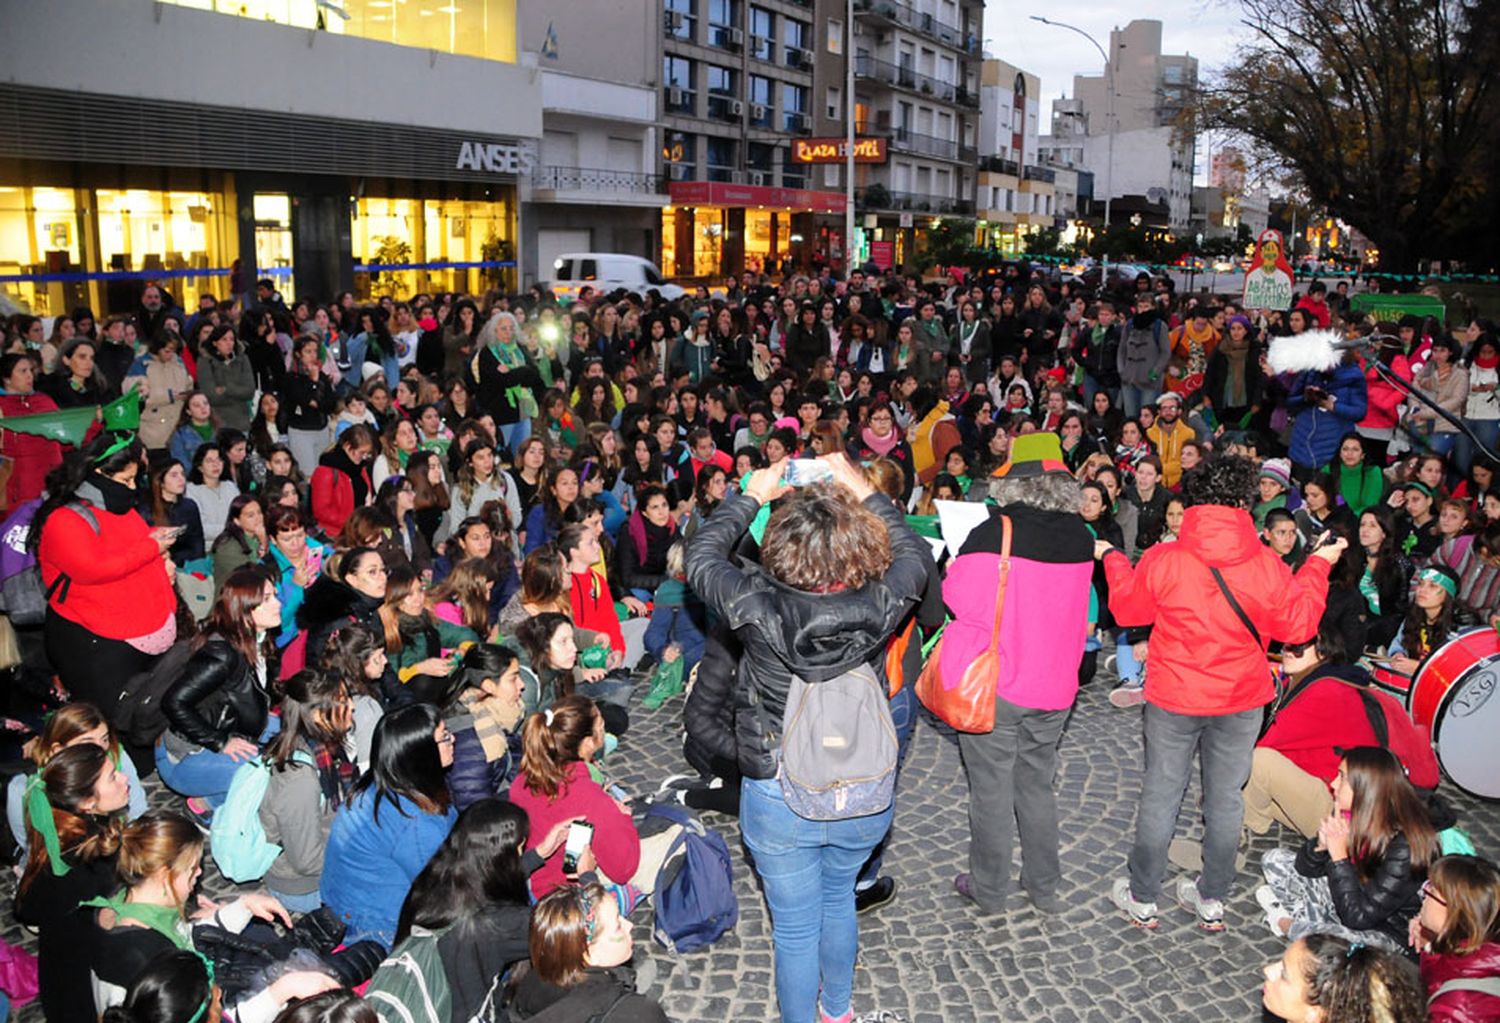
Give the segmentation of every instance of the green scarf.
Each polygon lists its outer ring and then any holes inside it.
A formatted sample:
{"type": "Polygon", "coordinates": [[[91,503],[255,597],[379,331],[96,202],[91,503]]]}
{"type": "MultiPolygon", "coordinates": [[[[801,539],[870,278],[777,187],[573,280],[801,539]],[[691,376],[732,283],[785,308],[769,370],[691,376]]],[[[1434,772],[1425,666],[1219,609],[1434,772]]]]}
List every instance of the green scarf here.
{"type": "Polygon", "coordinates": [[[194,951],[190,937],[177,926],[183,919],[181,908],[140,903],[125,902],[127,891],[123,890],[114,897],[98,897],[80,903],[80,908],[110,908],[120,918],[131,919],[143,924],[171,941],[176,948],[182,951],[194,951]]]}
{"type": "Polygon", "coordinates": [[[33,828],[42,836],[53,875],[59,877],[67,875],[72,868],[63,860],[51,804],[46,795],[42,774],[39,772],[28,781],[25,792],[25,804],[29,820],[33,828]]]}
{"type": "Polygon", "coordinates": [[[201,425],[194,423],[189,424],[196,433],[206,442],[212,440],[216,431],[213,422],[211,421],[201,425]]]}
{"type": "MultiPolygon", "coordinates": [[[[500,365],[512,369],[526,365],[526,355],[516,341],[501,342],[497,339],[486,348],[500,365]]],[[[537,411],[535,398],[529,386],[523,385],[516,385],[505,388],[505,397],[508,405],[518,410],[523,417],[534,418],[537,411]]]]}

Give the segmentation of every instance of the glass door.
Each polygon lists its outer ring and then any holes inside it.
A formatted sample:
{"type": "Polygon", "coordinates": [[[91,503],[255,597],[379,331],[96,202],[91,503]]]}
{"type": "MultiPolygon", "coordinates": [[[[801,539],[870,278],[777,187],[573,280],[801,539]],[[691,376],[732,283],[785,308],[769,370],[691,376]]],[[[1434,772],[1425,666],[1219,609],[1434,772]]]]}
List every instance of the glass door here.
{"type": "Polygon", "coordinates": [[[296,295],[293,268],[293,248],[290,212],[290,197],[286,194],[257,194],[253,198],[253,209],[257,276],[273,278],[285,302],[292,302],[296,295]]]}

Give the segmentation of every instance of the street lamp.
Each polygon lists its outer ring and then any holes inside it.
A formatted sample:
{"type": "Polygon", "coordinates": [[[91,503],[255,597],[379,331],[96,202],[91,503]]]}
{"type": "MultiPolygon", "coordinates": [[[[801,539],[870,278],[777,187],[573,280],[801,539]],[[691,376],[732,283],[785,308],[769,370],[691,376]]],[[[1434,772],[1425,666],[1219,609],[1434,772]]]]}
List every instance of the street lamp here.
{"type": "Polygon", "coordinates": [[[847,0],[843,42],[846,59],[845,77],[846,117],[845,192],[846,201],[844,251],[844,280],[848,280],[854,265],[854,232],[855,210],[854,185],[855,157],[855,116],[856,108],[854,50],[853,44],[854,28],[854,0],[847,0]]]}
{"type": "MultiPolygon", "coordinates": [[[[1107,231],[1111,221],[1112,179],[1115,136],[1116,130],[1115,107],[1115,84],[1112,58],[1091,34],[1073,25],[1052,20],[1042,16],[1031,15],[1030,19],[1049,26],[1065,28],[1082,36],[1094,46],[1105,62],[1106,93],[1107,103],[1106,117],[1107,123],[1107,156],[1105,186],[1104,226],[1107,231]]],[[[1105,254],[1101,271],[1101,284],[1107,271],[1108,258],[1105,254]]]]}

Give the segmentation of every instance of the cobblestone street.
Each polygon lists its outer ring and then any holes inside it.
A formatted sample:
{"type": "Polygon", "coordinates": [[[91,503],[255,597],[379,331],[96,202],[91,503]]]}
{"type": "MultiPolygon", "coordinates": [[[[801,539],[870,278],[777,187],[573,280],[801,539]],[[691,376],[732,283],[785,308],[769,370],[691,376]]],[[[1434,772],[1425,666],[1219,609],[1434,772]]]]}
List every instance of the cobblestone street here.
{"type": "MultiPolygon", "coordinates": [[[[1259,853],[1276,845],[1276,834],[1257,839],[1230,905],[1229,930],[1212,935],[1199,932],[1187,912],[1164,904],[1158,932],[1134,930],[1108,902],[1108,883],[1123,872],[1140,778],[1140,711],[1112,709],[1106,698],[1112,679],[1104,674],[1082,693],[1062,744],[1058,785],[1062,821],[1064,881],[1060,894],[1068,907],[1060,916],[1043,916],[1019,893],[1004,917],[981,917],[955,894],[951,879],[967,867],[967,790],[954,735],[923,715],[901,774],[894,837],[884,862],[900,886],[895,901],[860,919],[861,954],[855,980],[854,1012],[889,1011],[889,1023],[962,1023],[966,1021],[1047,1021],[1051,1023],[1121,1023],[1140,1020],[1259,1021],[1259,969],[1283,947],[1265,928],[1253,899],[1259,853]]],[[[651,940],[649,910],[642,913],[636,930],[637,961],[652,957],[658,973],[652,990],[673,1019],[687,1023],[773,1020],[775,1008],[769,919],[740,845],[736,821],[709,813],[703,819],[725,836],[733,854],[741,915],[738,927],[709,950],[673,958],[651,940]]],[[[629,791],[650,795],[664,776],[686,770],[680,754],[682,700],[678,697],[654,713],[634,706],[631,730],[610,767],[629,791]]],[[[1500,848],[1500,807],[1482,803],[1446,788],[1481,853],[1500,848]]],[[[208,867],[204,884],[211,895],[235,890],[208,867]]],[[[153,805],[177,805],[154,778],[149,783],[153,805]]],[[[34,949],[34,939],[10,921],[5,937],[34,949]]],[[[24,1023],[42,1019],[35,1004],[17,1016],[24,1023]]],[[[1185,822],[1196,806],[1195,786],[1185,802],[1185,822]]]]}

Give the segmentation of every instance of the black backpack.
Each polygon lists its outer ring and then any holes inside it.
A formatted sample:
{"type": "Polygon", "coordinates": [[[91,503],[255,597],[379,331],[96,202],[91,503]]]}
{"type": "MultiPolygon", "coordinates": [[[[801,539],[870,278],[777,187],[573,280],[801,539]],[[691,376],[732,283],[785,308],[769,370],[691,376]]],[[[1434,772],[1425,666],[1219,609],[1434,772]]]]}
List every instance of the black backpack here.
{"type": "Polygon", "coordinates": [[[181,676],[194,651],[193,640],[185,639],[178,641],[144,671],[131,677],[106,715],[117,735],[129,746],[150,746],[167,730],[168,724],[162,710],[162,702],[168,690],[181,676]]]}

